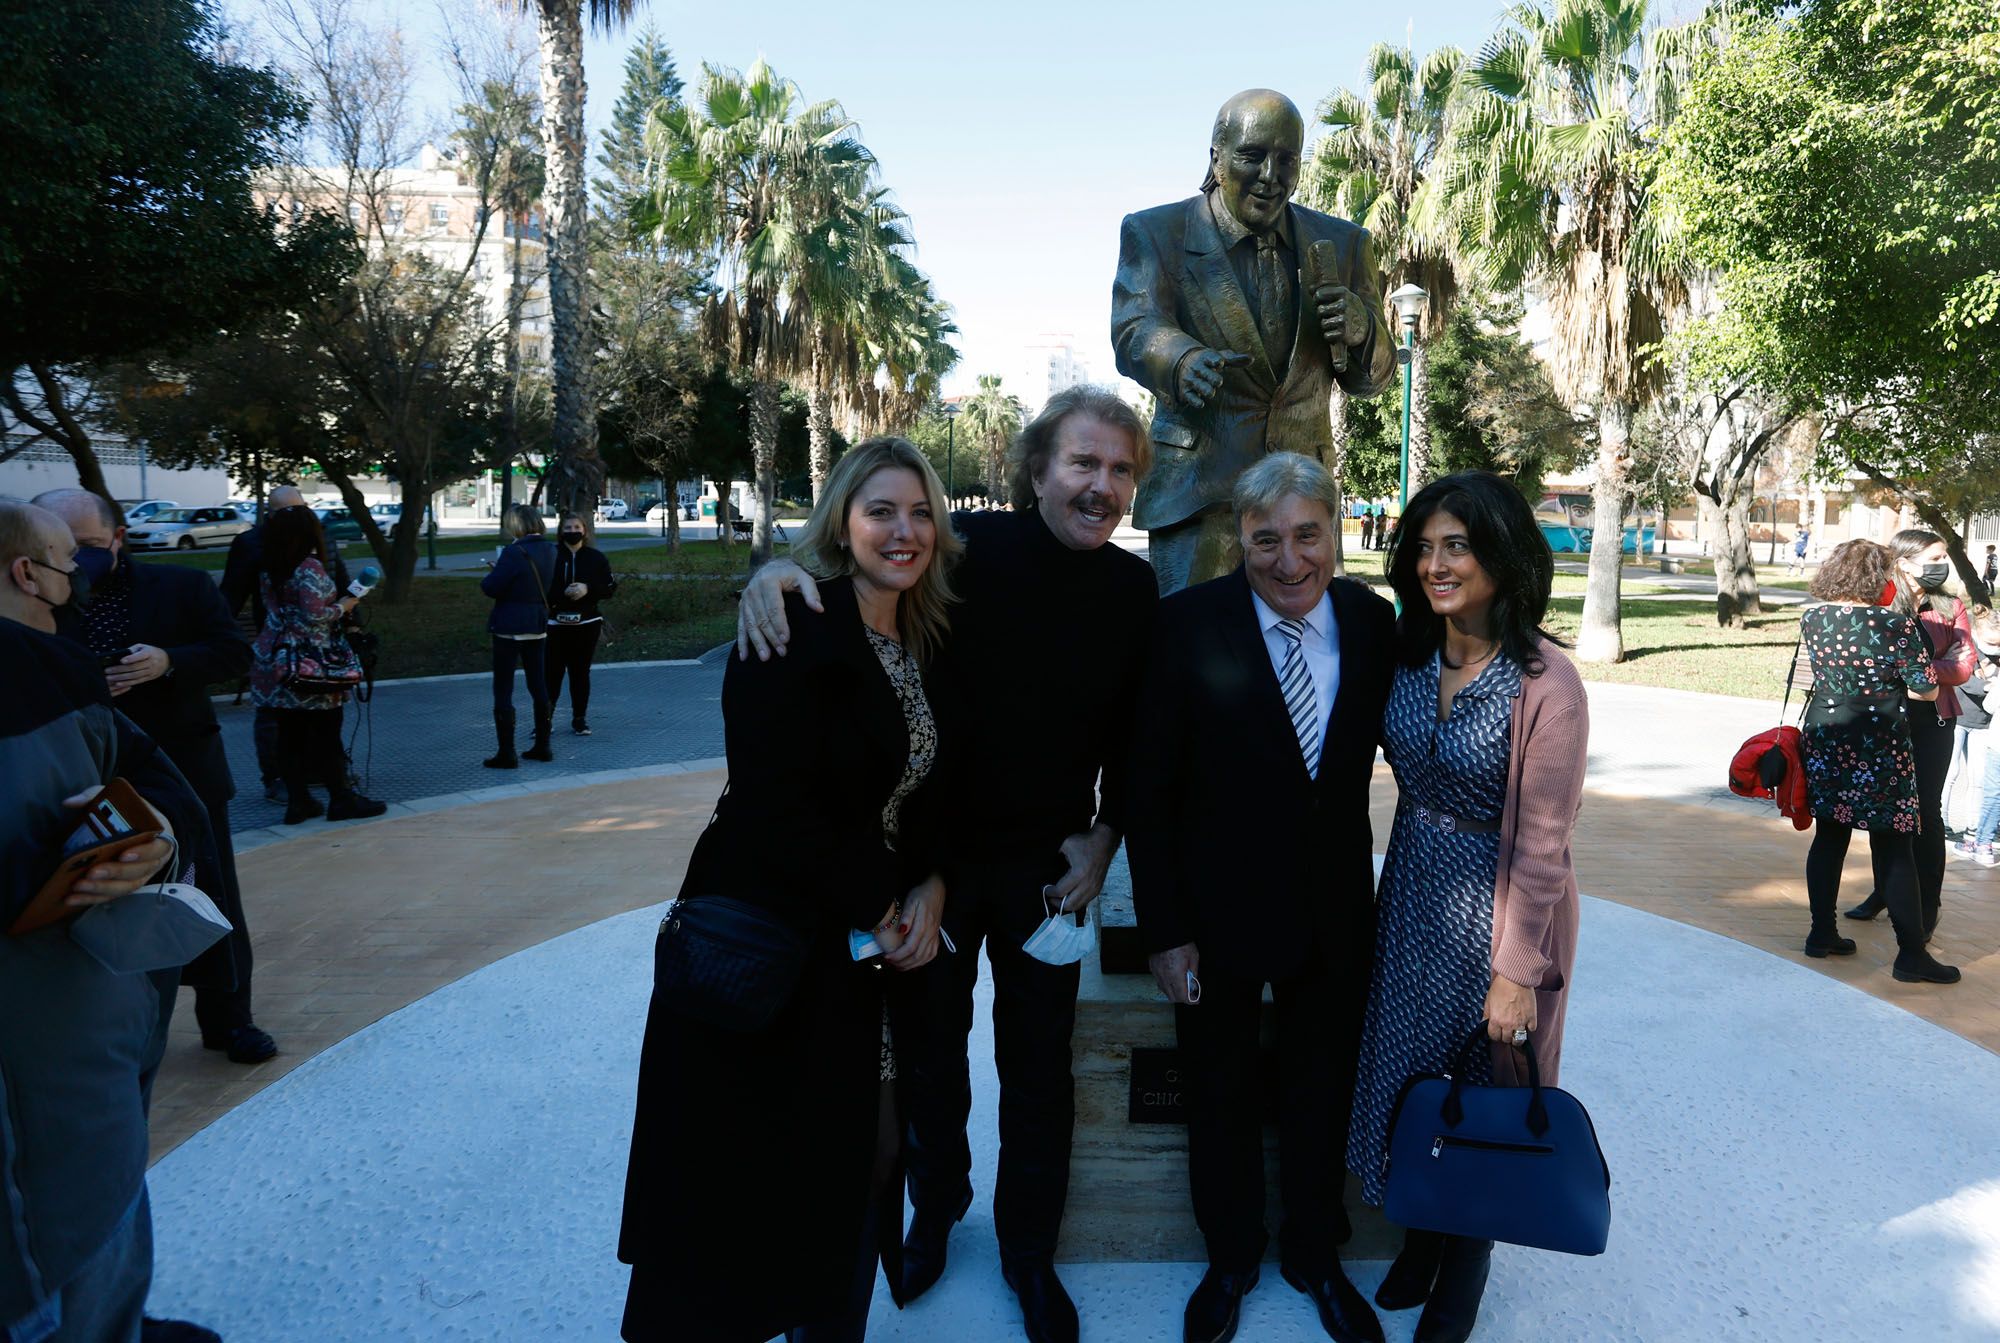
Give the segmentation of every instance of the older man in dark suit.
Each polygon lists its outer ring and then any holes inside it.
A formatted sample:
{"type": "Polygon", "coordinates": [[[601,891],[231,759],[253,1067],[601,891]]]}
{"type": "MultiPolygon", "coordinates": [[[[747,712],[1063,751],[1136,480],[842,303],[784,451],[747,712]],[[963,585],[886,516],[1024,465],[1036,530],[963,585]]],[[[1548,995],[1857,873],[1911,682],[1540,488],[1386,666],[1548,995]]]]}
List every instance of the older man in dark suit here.
{"type": "Polygon", "coordinates": [[[1219,1343],[1235,1333],[1241,1299],[1256,1283],[1265,1245],[1259,1037],[1262,991],[1269,984],[1277,1016],[1283,1277],[1313,1299],[1328,1335],[1345,1343],[1382,1341],[1380,1324],[1341,1270],[1336,1246],[1349,1234],[1342,1201],[1346,1131],[1373,947],[1373,874],[1368,792],[1380,724],[1393,672],[1393,609],[1360,583],[1331,578],[1338,491],[1325,469],[1307,456],[1272,454],[1240,476],[1232,504],[1245,561],[1238,570],[1162,600],[1138,722],[1128,847],[1139,924],[1156,978],[1173,1003],[1188,1101],[1190,1179],[1196,1218],[1207,1244],[1210,1268],[1186,1306],[1187,1343],[1219,1343]]]}
{"type": "Polygon", "coordinates": [[[208,573],[168,564],[141,565],[125,545],[122,521],[105,498],[79,488],[45,492],[33,502],[63,518],[78,542],[78,563],[93,571],[92,601],[87,611],[60,613],[59,630],[107,661],[105,676],[116,706],[135,722],[181,770],[206,808],[218,856],[217,870],[200,884],[231,923],[233,931],[175,976],[163,972],[160,1049],[179,983],[196,988],[195,1010],[205,1047],[224,1051],[231,1061],[250,1065],[273,1057],[278,1050],[270,1035],[254,1024],[251,999],[252,951],[234,864],[228,810],[235,789],[208,687],[241,676],[251,662],[251,650],[208,573]]]}
{"type": "Polygon", "coordinates": [[[1336,380],[1351,396],[1374,396],[1390,382],[1395,366],[1394,344],[1383,315],[1375,257],[1365,228],[1291,203],[1302,157],[1303,121],[1294,103],[1271,89],[1239,93],[1222,106],[1213,128],[1208,174],[1199,196],[1130,215],[1123,221],[1112,311],[1112,338],[1118,371],[1154,392],[1155,468],[1138,494],[1133,522],[1151,533],[1150,558],[1163,595],[1231,571],[1239,557],[1228,503],[1237,476],[1268,452],[1289,451],[1320,457],[1332,444],[1329,399],[1336,380]]]}

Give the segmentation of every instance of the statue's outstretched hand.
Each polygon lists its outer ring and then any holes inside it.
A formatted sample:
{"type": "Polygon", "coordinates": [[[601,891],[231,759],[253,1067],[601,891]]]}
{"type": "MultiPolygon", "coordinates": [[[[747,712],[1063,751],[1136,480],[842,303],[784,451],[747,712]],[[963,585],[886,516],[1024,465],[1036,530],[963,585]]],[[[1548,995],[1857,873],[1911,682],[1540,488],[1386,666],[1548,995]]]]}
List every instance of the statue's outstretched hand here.
{"type": "Polygon", "coordinates": [[[1250,362],[1250,355],[1228,350],[1204,349],[1193,350],[1181,361],[1178,372],[1177,399],[1194,407],[1202,407],[1220,389],[1224,368],[1244,365],[1250,362]]]}

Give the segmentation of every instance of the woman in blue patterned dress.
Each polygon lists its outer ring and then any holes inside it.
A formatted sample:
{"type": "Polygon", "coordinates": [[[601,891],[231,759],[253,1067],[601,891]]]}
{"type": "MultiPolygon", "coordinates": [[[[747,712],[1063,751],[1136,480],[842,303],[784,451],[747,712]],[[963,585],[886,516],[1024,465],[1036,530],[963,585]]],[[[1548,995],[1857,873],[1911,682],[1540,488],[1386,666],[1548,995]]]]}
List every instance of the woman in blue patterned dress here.
{"type": "MultiPolygon", "coordinates": [[[[1588,720],[1581,679],[1540,626],[1552,588],[1553,560],[1526,501],[1512,486],[1489,472],[1463,472],[1436,481],[1412,499],[1395,537],[1387,572],[1403,607],[1398,626],[1398,666],[1383,725],[1384,748],[1400,793],[1379,889],[1376,957],[1359,1059],[1347,1158],[1371,1204],[1383,1201],[1389,1122],[1403,1083],[1413,1073],[1459,1070],[1456,1056],[1483,1020],[1490,1049],[1472,1054],[1471,1080],[1514,1082],[1526,1065],[1520,1049],[1531,1033],[1545,1084],[1556,1078],[1579,901],[1568,847],[1583,780],[1588,720]]],[[[1425,1306],[1414,1336],[1421,1343],[1461,1343],[1471,1336],[1488,1273],[1492,1243],[1413,1229],[1375,1300],[1390,1311],[1425,1306]]]]}
{"type": "Polygon", "coordinates": [[[1887,906],[1899,948],[1891,974],[1904,982],[1957,983],[1959,969],[1938,963],[1927,951],[1914,837],[1922,827],[1918,775],[1906,704],[1934,700],[1940,695],[1928,648],[1913,617],[1891,608],[1897,579],[1889,549],[1858,538],[1835,548],[1815,577],[1810,591],[1819,602],[1801,616],[1801,640],[1813,666],[1813,688],[1802,726],[1804,764],[1815,831],[1805,870],[1812,927],[1804,946],[1807,956],[1852,955],[1856,943],[1838,934],[1834,918],[1842,869],[1854,829],[1867,831],[1876,886],[1887,906]]]}

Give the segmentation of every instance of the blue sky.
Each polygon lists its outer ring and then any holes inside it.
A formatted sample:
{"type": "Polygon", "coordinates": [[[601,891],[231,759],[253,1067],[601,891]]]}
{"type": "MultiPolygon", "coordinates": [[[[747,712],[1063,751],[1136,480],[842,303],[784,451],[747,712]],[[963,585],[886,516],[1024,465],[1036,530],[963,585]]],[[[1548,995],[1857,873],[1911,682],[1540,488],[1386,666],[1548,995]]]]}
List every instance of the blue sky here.
{"type": "MultiPolygon", "coordinates": [[[[1365,51],[1376,41],[1413,41],[1419,53],[1447,43],[1475,50],[1492,31],[1502,6],[1495,0],[1380,0],[1376,3],[1114,4],[1048,0],[855,4],[653,0],[624,33],[589,36],[586,53],[589,126],[600,129],[618,94],[623,56],[637,30],[650,25],[666,40],[690,85],[702,61],[744,68],[761,55],[811,99],[835,98],[852,114],[915,228],[920,263],[957,314],[964,358],[948,389],[968,388],[978,373],[1012,368],[1020,346],[1040,332],[1071,332],[1097,379],[1112,379],[1107,314],[1119,219],[1127,212],[1191,194],[1200,181],[1213,112],[1235,90],[1267,84],[1291,96],[1307,114],[1335,86],[1357,84],[1365,51]]],[[[427,58],[440,26],[437,7],[414,0],[353,0],[370,22],[395,17],[427,58]]],[[[451,81],[438,57],[418,96],[441,112],[453,102],[451,81]]],[[[252,0],[229,0],[239,18],[254,11],[252,0]]]]}

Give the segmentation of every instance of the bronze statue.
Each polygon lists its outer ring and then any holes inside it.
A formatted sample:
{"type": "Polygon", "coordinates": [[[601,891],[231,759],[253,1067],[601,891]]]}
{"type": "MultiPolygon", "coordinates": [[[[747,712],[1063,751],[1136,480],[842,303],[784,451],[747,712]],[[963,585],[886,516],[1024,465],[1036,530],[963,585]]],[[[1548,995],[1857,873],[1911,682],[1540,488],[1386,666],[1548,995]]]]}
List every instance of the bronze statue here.
{"type": "Polygon", "coordinates": [[[1118,370],[1154,392],[1155,465],[1138,493],[1133,521],[1150,534],[1151,558],[1162,595],[1233,570],[1241,556],[1228,501],[1238,474],[1268,452],[1295,450],[1321,459],[1331,445],[1330,394],[1335,380],[1352,396],[1375,396],[1389,383],[1395,370],[1393,338],[1385,321],[1370,235],[1356,224],[1290,203],[1300,168],[1305,127],[1296,105],[1275,90],[1257,89],[1236,94],[1219,110],[1212,133],[1207,177],[1198,196],[1131,214],[1123,220],[1112,310],[1112,338],[1118,370]],[[1300,298],[1310,296],[1308,320],[1299,320],[1300,298]]]}

